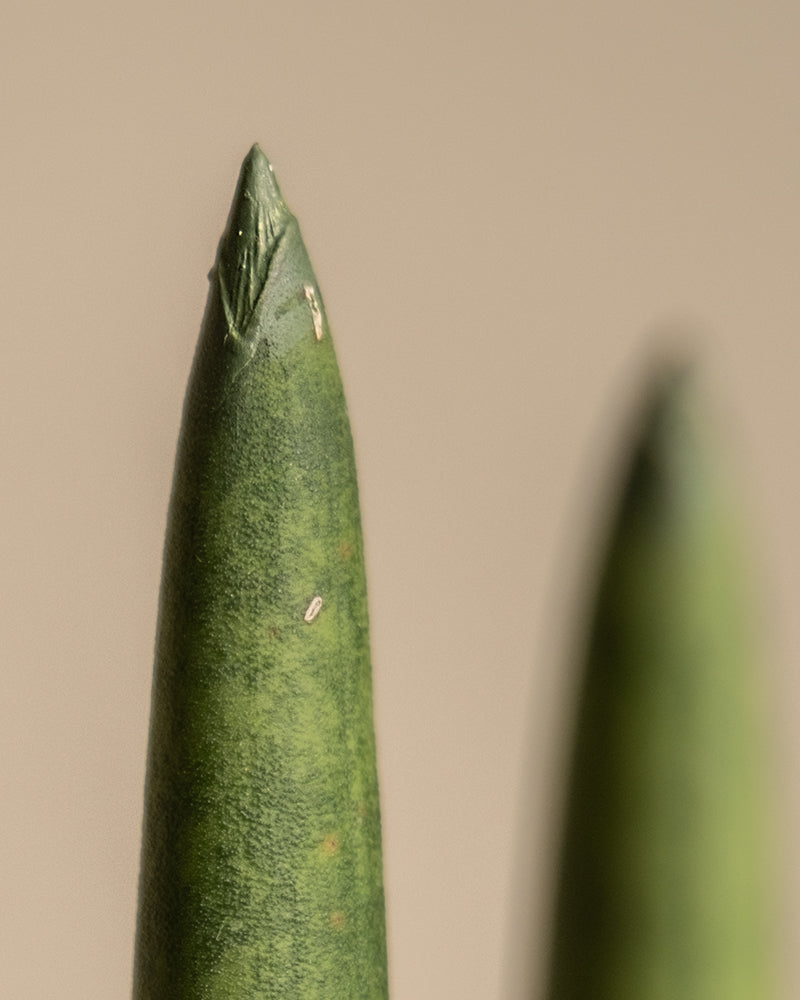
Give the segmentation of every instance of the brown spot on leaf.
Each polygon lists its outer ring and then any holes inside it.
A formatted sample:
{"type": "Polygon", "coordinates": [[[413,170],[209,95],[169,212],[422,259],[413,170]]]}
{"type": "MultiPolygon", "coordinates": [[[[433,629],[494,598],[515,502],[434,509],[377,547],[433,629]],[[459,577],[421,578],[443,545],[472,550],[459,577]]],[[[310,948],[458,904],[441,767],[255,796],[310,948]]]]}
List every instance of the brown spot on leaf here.
{"type": "Polygon", "coordinates": [[[340,843],[338,835],[333,832],[325,837],[322,843],[322,847],[323,853],[329,856],[332,856],[339,852],[340,843]]]}
{"type": "Polygon", "coordinates": [[[346,917],[343,911],[333,911],[330,916],[330,922],[332,927],[336,930],[341,930],[346,924],[346,917]]]}

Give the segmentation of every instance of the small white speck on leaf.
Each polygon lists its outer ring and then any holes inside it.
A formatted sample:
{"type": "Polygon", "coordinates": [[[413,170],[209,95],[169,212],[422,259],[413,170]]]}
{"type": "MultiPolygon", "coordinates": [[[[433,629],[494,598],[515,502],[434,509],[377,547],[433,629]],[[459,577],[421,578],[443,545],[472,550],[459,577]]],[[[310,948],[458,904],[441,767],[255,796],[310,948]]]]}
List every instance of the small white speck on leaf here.
{"type": "Polygon", "coordinates": [[[304,286],[304,294],[312,315],[314,331],[317,341],[321,340],[323,336],[323,321],[322,314],[315,290],[312,286],[308,284],[304,286]]]}
{"type": "Polygon", "coordinates": [[[323,601],[321,596],[317,595],[313,599],[309,605],[304,615],[304,621],[308,623],[312,622],[318,614],[322,606],[323,601]]]}

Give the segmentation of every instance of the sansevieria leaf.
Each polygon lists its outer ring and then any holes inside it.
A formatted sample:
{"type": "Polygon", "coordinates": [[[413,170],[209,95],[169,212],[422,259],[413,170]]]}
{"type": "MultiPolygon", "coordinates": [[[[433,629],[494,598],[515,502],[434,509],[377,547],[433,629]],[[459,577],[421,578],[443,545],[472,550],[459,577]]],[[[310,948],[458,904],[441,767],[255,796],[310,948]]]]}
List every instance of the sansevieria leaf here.
{"type": "Polygon", "coordinates": [[[642,417],[600,577],[580,691],[558,886],[548,1000],[770,1000],[773,995],[770,941],[769,813],[759,689],[764,679],[755,636],[752,590],[739,533],[737,505],[693,376],[680,372],[658,379],[642,417]]]}
{"type": "Polygon", "coordinates": [[[364,559],[353,450],[343,391],[323,303],[295,218],[286,206],[265,155],[255,146],[244,162],[228,225],[221,242],[185,404],[167,530],[153,687],[134,982],[134,1000],[384,1000],[387,993],[384,906],[364,559]]]}

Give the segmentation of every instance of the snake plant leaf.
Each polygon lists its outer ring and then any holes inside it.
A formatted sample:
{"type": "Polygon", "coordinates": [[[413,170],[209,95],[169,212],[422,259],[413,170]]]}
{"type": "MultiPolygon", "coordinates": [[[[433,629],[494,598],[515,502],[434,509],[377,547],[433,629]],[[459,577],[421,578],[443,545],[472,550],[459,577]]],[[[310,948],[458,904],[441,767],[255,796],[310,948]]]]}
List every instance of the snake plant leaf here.
{"type": "Polygon", "coordinates": [[[767,1000],[773,995],[770,935],[769,803],[760,689],[764,665],[758,654],[751,581],[744,557],[737,506],[715,434],[705,413],[696,377],[684,370],[658,377],[642,417],[599,580],[580,689],[560,863],[548,1000],[767,1000]]]}
{"type": "Polygon", "coordinates": [[[154,670],[134,980],[134,1000],[385,1000],[387,989],[383,880],[363,545],[352,441],[343,391],[323,301],[296,221],[281,195],[271,166],[257,145],[244,161],[227,228],[221,242],[185,403],[168,520],[154,670]]]}

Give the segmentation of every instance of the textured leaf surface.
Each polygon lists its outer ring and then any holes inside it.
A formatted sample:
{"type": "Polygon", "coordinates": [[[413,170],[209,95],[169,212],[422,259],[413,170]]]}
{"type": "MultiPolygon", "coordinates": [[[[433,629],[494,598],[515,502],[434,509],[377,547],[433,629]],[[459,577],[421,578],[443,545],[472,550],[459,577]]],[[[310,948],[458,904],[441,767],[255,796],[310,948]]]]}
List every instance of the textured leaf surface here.
{"type": "Polygon", "coordinates": [[[281,197],[269,162],[255,146],[244,166],[219,254],[186,400],[167,531],[154,678],[134,985],[134,1000],[381,1000],[387,993],[383,889],[363,550],[352,442],[339,373],[320,295],[296,222],[281,197]]]}

